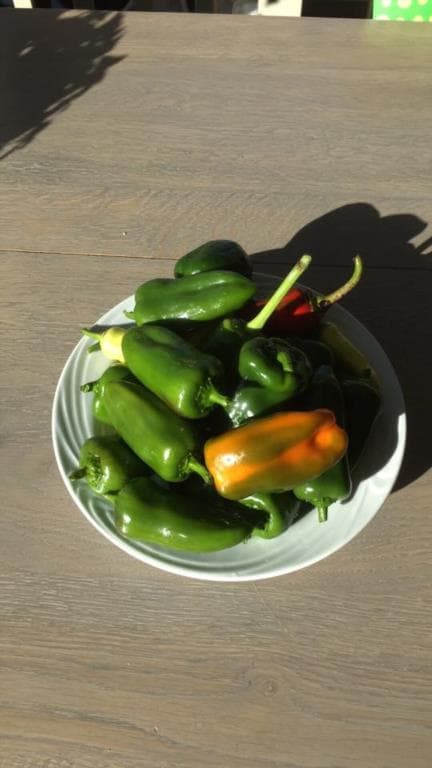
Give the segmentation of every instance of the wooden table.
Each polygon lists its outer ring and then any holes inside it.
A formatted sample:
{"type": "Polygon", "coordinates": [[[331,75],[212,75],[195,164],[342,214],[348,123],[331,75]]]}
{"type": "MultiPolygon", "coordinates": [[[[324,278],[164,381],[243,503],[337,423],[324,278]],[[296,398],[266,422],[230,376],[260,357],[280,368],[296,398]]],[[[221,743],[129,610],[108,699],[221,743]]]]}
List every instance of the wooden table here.
{"type": "Polygon", "coordinates": [[[426,768],[431,762],[431,602],[430,341],[432,183],[430,146],[432,26],[356,21],[170,15],[0,11],[0,16],[0,214],[2,353],[2,421],[0,456],[2,470],[1,587],[0,768],[426,768]],[[307,280],[318,289],[332,288],[346,277],[354,251],[362,252],[367,269],[361,286],[344,302],[380,341],[395,366],[406,396],[409,433],[406,458],[394,492],[371,524],[345,548],[319,564],[286,577],[239,585],[196,582],[145,566],[113,547],[88,524],[67,495],[55,463],[49,429],[54,388],[66,358],[79,338],[79,331],[153,275],[171,275],[174,260],[197,244],[214,237],[236,238],[250,252],[256,267],[282,275],[294,255],[308,249],[315,259],[307,280]]]}

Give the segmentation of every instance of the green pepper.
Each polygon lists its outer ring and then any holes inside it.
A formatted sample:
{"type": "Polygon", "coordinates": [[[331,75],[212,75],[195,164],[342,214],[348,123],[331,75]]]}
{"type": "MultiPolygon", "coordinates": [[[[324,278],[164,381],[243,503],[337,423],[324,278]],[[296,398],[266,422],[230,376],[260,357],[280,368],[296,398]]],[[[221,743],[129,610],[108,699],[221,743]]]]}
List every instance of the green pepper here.
{"type": "Polygon", "coordinates": [[[230,385],[233,378],[233,372],[236,367],[240,350],[244,342],[253,337],[261,334],[262,330],[269,318],[276,309],[284,295],[288,292],[311,263],[311,256],[303,255],[289,272],[281,283],[255,317],[247,322],[243,318],[225,317],[210,337],[207,343],[203,348],[208,354],[212,354],[223,362],[230,385]]]}
{"type": "Polygon", "coordinates": [[[85,393],[93,392],[92,412],[94,417],[97,421],[110,425],[104,402],[104,396],[105,386],[108,382],[125,380],[134,382],[138,381],[125,364],[111,365],[101,376],[98,380],[85,383],[79,389],[85,393]]]}
{"type": "Polygon", "coordinates": [[[374,385],[367,381],[360,379],[347,379],[342,381],[342,388],[346,409],[347,430],[349,438],[348,453],[348,461],[352,470],[356,467],[361,456],[372,428],[381,406],[381,398],[374,385]]]}
{"type": "Polygon", "coordinates": [[[122,341],[122,349],[127,365],[137,379],[181,416],[192,419],[198,419],[207,415],[216,404],[227,406],[228,400],[220,391],[224,375],[223,367],[219,360],[198,350],[174,332],[161,326],[148,324],[144,326],[133,328],[126,333],[122,341]]]}
{"type": "Polygon", "coordinates": [[[138,326],[147,323],[160,323],[164,321],[176,321],[181,324],[193,322],[204,322],[225,316],[241,308],[256,292],[256,286],[252,280],[235,272],[219,270],[187,276],[181,279],[153,279],[139,286],[135,294],[135,309],[131,312],[125,312],[126,316],[134,320],[138,326]]]}
{"type": "Polygon", "coordinates": [[[293,346],[302,350],[306,355],[310,363],[313,370],[317,369],[322,365],[327,365],[333,367],[334,363],[334,355],[330,347],[323,342],[315,339],[304,337],[302,338],[294,337],[288,339],[293,346]]]}
{"type": "Polygon", "coordinates": [[[174,270],[175,277],[179,278],[209,271],[222,270],[226,270],[240,273],[249,278],[252,274],[252,268],[245,251],[238,243],[230,240],[214,240],[205,243],[183,256],[176,262],[174,270]]]}
{"type": "Polygon", "coordinates": [[[107,494],[119,491],[129,480],[148,473],[149,469],[142,462],[118,436],[98,436],[87,439],[81,447],[79,457],[79,468],[69,475],[70,480],[85,479],[92,490],[99,494],[107,494]]]}
{"type": "Polygon", "coordinates": [[[169,482],[181,482],[192,472],[198,473],[206,482],[210,481],[209,473],[196,457],[200,445],[198,435],[192,425],[177,415],[162,401],[145,387],[124,381],[106,383],[104,396],[107,413],[113,427],[134,452],[163,479],[169,482]]]}
{"type": "MultiPolygon", "coordinates": [[[[319,476],[293,488],[293,492],[297,498],[303,501],[312,503],[317,510],[319,522],[325,522],[327,518],[328,508],[332,503],[346,499],[351,494],[352,484],[346,451],[339,461],[319,476]]],[[[322,366],[316,371],[308,392],[308,399],[309,407],[327,409],[335,415],[338,426],[344,428],[345,424],[344,401],[341,387],[330,366],[322,366]]]]}
{"type": "Polygon", "coordinates": [[[299,349],[290,345],[289,341],[273,338],[258,337],[247,342],[240,349],[238,370],[244,381],[240,383],[232,399],[227,408],[227,412],[233,424],[237,426],[247,419],[269,413],[274,407],[278,406],[304,390],[308,385],[312,376],[312,370],[306,355],[299,349]]]}
{"type": "Polygon", "coordinates": [[[195,497],[191,494],[186,495],[175,489],[163,487],[153,479],[142,477],[127,484],[113,499],[115,507],[115,525],[120,534],[130,539],[178,550],[194,552],[211,552],[226,549],[242,542],[251,534],[244,520],[235,515],[231,516],[221,504],[219,510],[209,510],[203,505],[200,497],[195,497]]]}
{"type": "Polygon", "coordinates": [[[291,491],[277,494],[261,493],[254,494],[241,500],[240,503],[247,507],[262,511],[267,515],[264,524],[257,525],[253,528],[252,535],[255,536],[268,539],[277,537],[287,529],[294,521],[300,509],[301,504],[291,491]]]}

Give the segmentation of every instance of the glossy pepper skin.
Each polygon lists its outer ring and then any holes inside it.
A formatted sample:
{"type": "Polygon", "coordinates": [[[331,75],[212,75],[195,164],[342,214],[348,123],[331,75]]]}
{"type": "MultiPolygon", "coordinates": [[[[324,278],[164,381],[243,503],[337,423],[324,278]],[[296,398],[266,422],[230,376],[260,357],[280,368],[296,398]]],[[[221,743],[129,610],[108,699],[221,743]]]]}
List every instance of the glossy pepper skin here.
{"type": "MultiPolygon", "coordinates": [[[[318,329],[323,315],[328,309],[356,286],[360,280],[363,270],[362,259],[357,255],[354,259],[354,270],[349,280],[343,285],[330,294],[323,296],[304,288],[294,287],[281,301],[275,311],[268,320],[265,327],[266,331],[274,335],[298,335],[302,336],[318,329]]],[[[254,308],[259,308],[266,302],[257,300],[254,308]]]]}
{"type": "Polygon", "coordinates": [[[243,519],[235,515],[231,515],[219,505],[219,515],[205,509],[199,496],[195,498],[190,492],[187,496],[175,489],[163,487],[152,479],[143,477],[129,483],[112,499],[115,506],[115,524],[118,531],[125,537],[145,543],[159,545],[170,549],[194,552],[212,552],[232,547],[244,541],[251,533],[243,519]]]}
{"type": "Polygon", "coordinates": [[[256,285],[251,279],[234,272],[223,270],[216,270],[188,276],[181,279],[155,279],[142,284],[135,293],[135,307],[133,311],[124,313],[139,325],[147,323],[160,323],[164,321],[191,322],[204,322],[225,316],[241,308],[256,292],[256,285]]]}
{"type": "MultiPolygon", "coordinates": [[[[317,477],[309,479],[294,488],[293,493],[300,500],[310,503],[317,509],[319,522],[326,522],[329,506],[336,501],[341,501],[349,497],[352,489],[352,484],[347,453],[343,457],[332,466],[317,477]]],[[[341,387],[330,366],[322,366],[316,371],[308,392],[308,405],[312,408],[325,408],[330,410],[334,413],[337,423],[340,427],[345,428],[345,417],[344,398],[341,387]]]]}
{"type": "Polygon", "coordinates": [[[236,427],[247,419],[264,414],[303,391],[307,386],[312,376],[312,369],[306,355],[299,349],[290,345],[287,341],[275,338],[257,337],[246,342],[242,347],[239,354],[238,371],[243,380],[240,384],[227,408],[227,412],[236,427]]]}
{"type": "Polygon", "coordinates": [[[224,377],[223,367],[219,360],[198,350],[170,329],[155,325],[150,324],[128,330],[122,341],[122,350],[128,367],[140,382],[167,404],[176,413],[185,418],[198,419],[205,416],[218,404],[226,406],[229,400],[220,391],[224,377]]]}
{"type": "Polygon", "coordinates": [[[278,492],[291,489],[323,473],[343,456],[347,448],[348,438],[346,432],[338,426],[331,411],[321,409],[307,412],[280,412],[264,418],[260,418],[208,440],[203,448],[206,466],[213,478],[216,489],[221,496],[236,500],[261,492],[278,492]]]}
{"type": "Polygon", "coordinates": [[[252,531],[252,535],[260,538],[269,539],[275,538],[285,531],[294,521],[300,509],[300,502],[291,491],[277,494],[257,493],[243,499],[239,502],[249,508],[262,511],[266,516],[265,522],[259,525],[255,525],[252,531]]]}
{"type": "Polygon", "coordinates": [[[176,278],[180,278],[204,272],[218,270],[226,270],[240,273],[247,277],[252,276],[252,268],[246,253],[242,247],[234,241],[221,239],[206,242],[185,255],[176,262],[174,270],[174,274],[176,278]]]}
{"type": "Polygon", "coordinates": [[[106,494],[117,492],[130,480],[141,475],[149,474],[149,470],[121,439],[115,436],[98,436],[87,439],[81,447],[79,458],[79,468],[69,475],[71,480],[85,479],[92,490],[99,494],[106,494]]]}
{"type": "Polygon", "coordinates": [[[381,398],[375,387],[367,381],[359,379],[345,379],[341,383],[346,409],[347,430],[349,435],[348,460],[351,470],[355,469],[361,457],[373,425],[381,407],[381,398]]]}
{"type": "Polygon", "coordinates": [[[106,424],[110,424],[109,418],[104,403],[104,397],[105,385],[112,381],[119,381],[124,380],[137,383],[137,380],[127,366],[119,364],[110,366],[101,376],[98,380],[83,384],[80,388],[81,392],[88,393],[93,393],[92,412],[95,419],[100,422],[106,424]]]}
{"type": "Polygon", "coordinates": [[[209,478],[208,472],[195,456],[199,450],[199,438],[191,424],[177,415],[163,402],[143,386],[123,381],[106,383],[104,396],[106,409],[111,423],[116,431],[136,454],[163,479],[169,482],[181,482],[192,472],[197,472],[207,482],[209,478]]]}

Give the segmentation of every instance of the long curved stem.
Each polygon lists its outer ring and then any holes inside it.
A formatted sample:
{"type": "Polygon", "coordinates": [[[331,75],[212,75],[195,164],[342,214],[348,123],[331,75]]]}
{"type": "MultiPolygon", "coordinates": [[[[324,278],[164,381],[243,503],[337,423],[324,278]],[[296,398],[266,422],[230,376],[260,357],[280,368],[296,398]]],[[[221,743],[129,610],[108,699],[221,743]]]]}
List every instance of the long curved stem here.
{"type": "Polygon", "coordinates": [[[247,328],[251,330],[261,330],[271,315],[275,310],[283,298],[294,285],[298,279],[308,267],[313,259],[308,255],[303,255],[294,266],[285,278],[260,311],[257,316],[247,323],[247,328]]]}

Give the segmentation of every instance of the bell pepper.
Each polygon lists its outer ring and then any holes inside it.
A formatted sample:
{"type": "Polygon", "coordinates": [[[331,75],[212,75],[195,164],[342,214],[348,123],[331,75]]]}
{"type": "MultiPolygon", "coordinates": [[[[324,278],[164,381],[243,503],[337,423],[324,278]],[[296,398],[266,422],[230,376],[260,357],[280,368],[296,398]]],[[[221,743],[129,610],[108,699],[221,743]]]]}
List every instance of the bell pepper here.
{"type": "Polygon", "coordinates": [[[242,518],[223,507],[220,499],[218,510],[208,509],[203,505],[200,496],[195,497],[189,492],[187,496],[176,489],[163,487],[152,478],[141,477],[125,485],[117,495],[112,498],[115,508],[115,525],[120,534],[129,539],[177,550],[196,552],[212,552],[232,547],[246,540],[250,534],[250,528],[242,518]]]}
{"type": "Polygon", "coordinates": [[[137,379],[181,416],[192,419],[203,418],[217,404],[228,406],[228,399],[220,390],[224,376],[222,364],[214,357],[201,352],[173,331],[158,325],[147,324],[143,326],[130,329],[123,338],[122,350],[127,365],[137,379]]]}
{"type": "MultiPolygon", "coordinates": [[[[266,332],[275,335],[303,335],[318,329],[323,315],[332,305],[342,298],[357,285],[361,277],[363,269],[361,257],[357,255],[354,259],[354,267],[353,274],[347,282],[333,292],[325,296],[316,294],[309,290],[296,287],[286,294],[266,323],[265,328],[266,332]]],[[[265,300],[256,300],[255,305],[255,311],[265,304],[265,300]]],[[[253,312],[254,308],[250,307],[249,311],[253,312]]]]}
{"type": "Polygon", "coordinates": [[[381,398],[375,387],[365,380],[351,378],[343,380],[341,384],[345,403],[347,427],[349,437],[348,456],[348,461],[352,471],[356,468],[366,445],[370,433],[381,406],[381,398]]]}
{"type": "MultiPolygon", "coordinates": [[[[323,522],[327,520],[329,506],[336,501],[341,501],[349,497],[352,489],[352,485],[348,461],[347,452],[336,463],[317,477],[309,479],[293,488],[293,493],[299,500],[311,503],[317,509],[319,522],[323,522]]],[[[307,401],[310,408],[323,408],[331,410],[335,416],[337,423],[340,427],[345,428],[344,398],[341,387],[330,366],[321,366],[316,372],[307,393],[307,401]]]]}
{"type": "Polygon", "coordinates": [[[345,335],[339,328],[332,323],[323,322],[320,327],[319,334],[319,338],[332,349],[335,358],[335,362],[342,372],[358,378],[364,379],[379,393],[380,387],[377,375],[367,358],[363,354],[345,335]]]}
{"type": "Polygon", "coordinates": [[[200,445],[198,435],[190,423],[184,420],[176,414],[162,401],[143,386],[123,381],[118,381],[105,384],[104,401],[109,420],[117,432],[135,453],[163,479],[169,482],[181,482],[192,472],[198,473],[207,483],[210,479],[207,469],[195,457],[200,445]]]}
{"type": "Polygon", "coordinates": [[[300,503],[291,491],[277,494],[257,493],[242,499],[240,503],[249,508],[262,511],[266,517],[265,521],[255,526],[252,531],[252,536],[268,539],[275,538],[285,531],[294,521],[300,509],[300,503]]]}
{"type": "Polygon", "coordinates": [[[134,311],[124,313],[140,326],[146,323],[160,323],[166,321],[176,321],[181,324],[188,322],[204,322],[225,316],[241,308],[256,293],[256,286],[254,282],[243,275],[228,270],[216,270],[187,276],[181,279],[157,278],[140,285],[135,294],[135,304],[134,311]]]}
{"type": "Polygon", "coordinates": [[[74,481],[84,478],[93,491],[101,495],[117,492],[131,479],[149,473],[149,469],[130,449],[118,436],[98,436],[87,439],[81,447],[79,457],[79,468],[70,474],[69,478],[74,481]]]}
{"type": "Polygon", "coordinates": [[[258,314],[247,322],[241,318],[224,318],[213,334],[204,348],[207,353],[212,354],[222,361],[229,377],[232,371],[237,364],[238,356],[241,346],[246,340],[259,334],[278,305],[282,298],[291,288],[311,263],[311,256],[303,255],[286,276],[273,294],[260,308],[258,314]]]}
{"type": "Polygon", "coordinates": [[[226,410],[233,424],[237,426],[247,419],[267,413],[271,409],[285,402],[306,388],[312,376],[312,370],[306,355],[299,349],[292,346],[285,340],[274,338],[257,337],[246,342],[240,349],[238,369],[243,380],[237,388],[226,410]]]}
{"type": "Polygon", "coordinates": [[[174,269],[174,274],[176,278],[180,278],[204,272],[218,270],[226,270],[240,273],[247,277],[252,276],[252,268],[245,251],[238,243],[230,240],[214,240],[205,243],[180,258],[176,263],[174,269]]]}
{"type": "Polygon", "coordinates": [[[80,388],[81,392],[86,393],[93,392],[92,412],[95,419],[101,423],[109,424],[109,420],[104,403],[104,395],[105,385],[111,381],[116,381],[125,380],[137,383],[137,380],[126,366],[121,364],[116,364],[107,368],[98,380],[85,383],[80,388]]]}
{"type": "Polygon", "coordinates": [[[230,499],[237,500],[261,492],[277,492],[289,490],[323,473],[339,460],[346,452],[348,440],[346,432],[336,424],[335,416],[331,411],[320,409],[306,412],[280,412],[264,418],[260,418],[208,440],[204,446],[204,459],[219,494],[230,499]]]}

